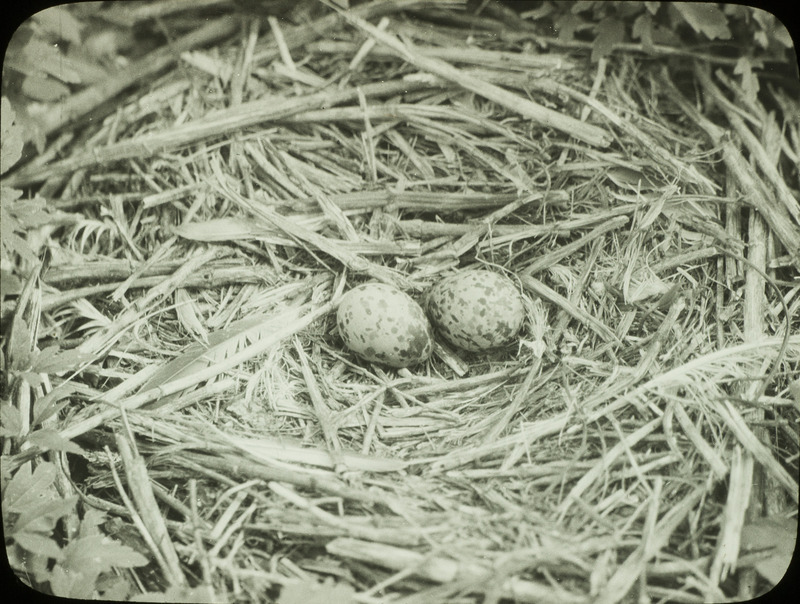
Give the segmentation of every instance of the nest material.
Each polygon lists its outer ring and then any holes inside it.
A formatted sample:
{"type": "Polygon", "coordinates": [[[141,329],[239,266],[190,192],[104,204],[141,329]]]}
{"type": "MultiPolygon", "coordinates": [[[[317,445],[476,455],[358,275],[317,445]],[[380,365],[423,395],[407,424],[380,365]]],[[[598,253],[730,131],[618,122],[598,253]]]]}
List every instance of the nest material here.
{"type": "MultiPolygon", "coordinates": [[[[53,423],[61,436],[79,443],[90,460],[90,476],[75,482],[85,501],[129,521],[136,509],[152,537],[160,579],[144,586],[154,592],[169,584],[205,585],[216,600],[293,602],[318,596],[341,602],[530,602],[709,601],[733,597],[739,536],[748,506],[784,516],[797,506],[797,376],[800,351],[796,270],[800,268],[796,172],[783,174],[784,160],[796,157],[798,103],[773,92],[789,108],[782,128],[760,103],[747,102],[720,64],[627,48],[592,64],[588,49],[520,30],[504,33],[490,17],[465,18],[464,7],[394,2],[326,14],[305,25],[247,20],[240,34],[213,48],[186,50],[170,72],[124,93],[115,112],[53,158],[15,172],[7,182],[20,187],[44,182],[62,221],[47,243],[53,260],[40,281],[40,348],[54,341],[81,363],[77,372],[51,376],[54,388],[70,382],[74,400],[53,423]],[[440,346],[430,362],[399,372],[361,362],[341,346],[332,315],[342,291],[370,279],[391,283],[418,297],[442,276],[477,265],[511,275],[525,296],[527,318],[518,344],[475,355],[440,346]],[[131,491],[149,493],[124,504],[115,487],[103,444],[122,454],[118,463],[131,491]]],[[[16,466],[42,452],[34,447],[6,459],[16,466]]]]}

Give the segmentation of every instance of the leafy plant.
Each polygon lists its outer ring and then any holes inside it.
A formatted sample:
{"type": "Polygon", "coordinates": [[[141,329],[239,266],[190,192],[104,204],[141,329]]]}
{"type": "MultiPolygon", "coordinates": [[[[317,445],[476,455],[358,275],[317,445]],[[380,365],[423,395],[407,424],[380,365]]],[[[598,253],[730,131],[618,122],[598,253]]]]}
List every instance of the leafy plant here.
{"type": "Polygon", "coordinates": [[[23,580],[36,589],[61,597],[88,599],[99,595],[101,578],[103,592],[113,591],[118,595],[123,591],[120,577],[105,576],[112,567],[128,568],[146,565],[150,561],[138,552],[102,534],[99,529],[104,517],[102,512],[92,509],[87,510],[78,526],[77,534],[61,541],[56,537],[58,523],[66,517],[77,517],[77,497],[61,497],[55,486],[56,468],[52,463],[45,462],[37,465],[32,472],[30,463],[23,465],[8,481],[4,475],[2,491],[3,517],[7,554],[11,566],[23,580]]]}
{"type": "Polygon", "coordinates": [[[611,54],[615,44],[621,42],[640,42],[645,51],[652,51],[656,44],[679,45],[717,45],[719,54],[729,53],[739,58],[733,71],[740,79],[743,90],[753,99],[758,92],[759,84],[753,70],[761,69],[767,61],[788,63],[793,42],[789,31],[773,14],[753,7],[724,3],[699,2],[591,1],[582,0],[574,2],[547,2],[535,12],[537,19],[550,20],[559,38],[569,40],[576,38],[591,40],[592,44],[592,60],[596,61],[611,54]]]}
{"type": "Polygon", "coordinates": [[[4,174],[19,161],[24,143],[22,128],[18,125],[14,123],[15,116],[10,103],[6,97],[3,97],[0,103],[0,144],[0,174],[4,174]]]}
{"type": "Polygon", "coordinates": [[[100,65],[74,53],[82,44],[85,24],[74,17],[67,6],[56,6],[36,13],[17,30],[10,41],[4,64],[4,76],[27,98],[43,102],[56,101],[72,93],[70,87],[98,81],[105,72],[100,65]]]}
{"type": "MultiPolygon", "coordinates": [[[[5,186],[0,186],[0,298],[10,294],[18,293],[21,288],[21,282],[14,270],[17,266],[17,258],[29,264],[35,263],[37,259],[28,242],[19,234],[39,225],[49,218],[45,200],[38,196],[31,199],[21,199],[22,191],[5,186]]],[[[7,97],[2,97],[0,104],[0,174],[4,174],[20,160],[25,140],[24,129],[15,122],[15,113],[7,97]]]]}
{"type": "Polygon", "coordinates": [[[715,3],[623,1],[583,1],[546,3],[546,8],[537,10],[538,17],[546,15],[551,18],[559,37],[571,39],[578,32],[592,32],[596,40],[603,37],[609,28],[624,24],[624,30],[617,41],[639,40],[648,48],[654,43],[695,43],[736,40],[738,49],[744,48],[749,51],[760,50],[774,60],[785,60],[793,42],[788,31],[773,14],[752,7],[723,3],[715,3]]]}

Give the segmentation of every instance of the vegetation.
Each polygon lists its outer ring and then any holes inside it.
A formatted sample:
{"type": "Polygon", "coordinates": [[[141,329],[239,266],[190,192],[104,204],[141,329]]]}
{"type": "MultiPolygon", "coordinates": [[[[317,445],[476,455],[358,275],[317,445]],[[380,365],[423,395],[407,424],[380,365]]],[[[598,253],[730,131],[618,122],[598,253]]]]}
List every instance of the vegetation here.
{"type": "Polygon", "coordinates": [[[351,603],[728,601],[761,593],[778,583],[791,556],[796,525],[800,395],[800,172],[800,82],[792,39],[774,15],[745,6],[715,3],[422,1],[284,3],[268,0],[67,4],[36,14],[14,36],[3,63],[0,237],[2,506],[7,555],[19,577],[37,590],[63,597],[142,601],[351,603]],[[471,353],[438,343],[430,362],[399,371],[359,360],[344,348],[333,317],[343,292],[369,280],[391,283],[419,300],[444,277],[476,266],[509,275],[525,302],[521,339],[496,351],[471,353]]]}

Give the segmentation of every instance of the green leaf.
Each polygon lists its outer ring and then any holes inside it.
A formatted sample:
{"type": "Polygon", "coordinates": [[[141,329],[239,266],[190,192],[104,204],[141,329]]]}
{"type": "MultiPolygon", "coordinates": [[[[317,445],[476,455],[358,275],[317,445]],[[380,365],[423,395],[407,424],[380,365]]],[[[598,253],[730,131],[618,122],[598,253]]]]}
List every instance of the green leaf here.
{"type": "Polygon", "coordinates": [[[69,440],[61,436],[56,430],[49,428],[44,428],[29,434],[26,440],[32,444],[47,450],[62,451],[79,455],[86,455],[81,447],[69,440]]]}
{"type": "Polygon", "coordinates": [[[22,128],[14,123],[15,118],[15,114],[8,98],[3,96],[0,100],[0,174],[5,173],[18,162],[21,156],[24,143],[24,136],[22,128]]]}
{"type": "Polygon", "coordinates": [[[557,32],[558,39],[566,41],[572,40],[576,31],[578,31],[585,23],[581,18],[571,13],[565,13],[554,20],[554,26],[557,32]]]}
{"type": "Polygon", "coordinates": [[[57,493],[52,486],[56,476],[56,469],[53,463],[45,462],[38,465],[31,475],[31,464],[27,463],[20,467],[7,485],[3,494],[3,504],[4,512],[9,512],[21,513],[33,505],[37,505],[44,500],[49,500],[57,497],[57,493]]]}
{"type": "Polygon", "coordinates": [[[643,3],[646,8],[651,15],[655,15],[658,11],[661,5],[661,2],[653,1],[645,1],[643,3]]]}
{"type": "MultiPolygon", "coordinates": [[[[0,187],[0,207],[5,211],[2,213],[6,214],[5,210],[7,205],[11,204],[21,197],[23,191],[7,187],[0,187]]],[[[7,220],[5,215],[2,220],[7,220]]]]}
{"type": "Polygon", "coordinates": [[[30,385],[33,389],[39,388],[43,383],[43,377],[41,374],[30,371],[21,371],[16,374],[19,379],[30,385]]]}
{"type": "Polygon", "coordinates": [[[13,321],[12,328],[9,338],[8,350],[9,352],[9,369],[13,371],[21,371],[29,368],[32,355],[33,343],[33,337],[26,321],[20,316],[16,316],[13,321]]]}
{"type": "Polygon", "coordinates": [[[9,296],[18,295],[21,291],[24,283],[14,274],[4,269],[0,269],[0,298],[5,298],[9,296]]]}
{"type": "Polygon", "coordinates": [[[625,41],[625,27],[623,22],[613,17],[607,17],[598,23],[597,28],[597,33],[592,47],[591,60],[595,62],[611,53],[615,44],[625,41]]]}
{"type": "Polygon", "coordinates": [[[741,533],[741,547],[746,550],[754,550],[769,549],[773,552],[768,558],[758,561],[755,565],[757,572],[767,580],[774,585],[779,583],[788,570],[796,545],[797,521],[793,519],[774,517],[770,518],[763,518],[744,526],[741,533]]]}
{"type": "Polygon", "coordinates": [[[725,3],[721,5],[723,11],[729,18],[741,20],[748,22],[754,12],[753,7],[742,4],[725,3]]]}
{"type": "Polygon", "coordinates": [[[20,435],[22,428],[19,412],[14,406],[8,403],[3,403],[0,407],[0,436],[16,438],[20,435]]]}
{"type": "Polygon", "coordinates": [[[106,574],[99,577],[95,587],[101,599],[103,600],[120,602],[129,600],[131,589],[131,584],[125,576],[118,575],[106,574]]]}
{"type": "Polygon", "coordinates": [[[21,196],[22,192],[18,190],[0,186],[0,248],[2,252],[0,256],[5,260],[12,260],[17,255],[33,264],[37,263],[37,258],[26,241],[17,235],[15,231],[21,231],[22,227],[14,211],[19,204],[16,200],[21,196]]]}
{"type": "Polygon", "coordinates": [[[68,87],[54,79],[45,75],[28,75],[23,81],[21,89],[25,95],[35,100],[45,102],[54,102],[68,96],[70,92],[68,87]]]}
{"type": "Polygon", "coordinates": [[[37,372],[49,374],[57,374],[77,369],[92,358],[92,353],[83,353],[76,348],[62,351],[50,351],[45,358],[39,358],[35,368],[37,372]]]}
{"type": "Polygon", "coordinates": [[[79,529],[79,537],[86,537],[101,534],[98,527],[106,521],[106,513],[96,508],[88,508],[84,514],[79,529]]]}
{"type": "Polygon", "coordinates": [[[761,48],[765,49],[769,47],[769,39],[770,41],[769,35],[764,30],[758,30],[753,33],[754,40],[761,48]]]}
{"type": "Polygon", "coordinates": [[[62,557],[62,550],[52,538],[35,532],[23,532],[12,535],[17,544],[27,551],[44,557],[59,559],[62,557]]]}
{"type": "Polygon", "coordinates": [[[573,2],[570,11],[575,14],[583,13],[596,8],[599,3],[594,0],[578,0],[573,2]]]}
{"type": "Polygon", "coordinates": [[[793,397],[796,404],[800,407],[800,377],[789,384],[789,390],[793,397]]]}
{"type": "Polygon", "coordinates": [[[50,588],[55,596],[62,598],[90,600],[94,589],[94,580],[88,577],[81,571],[74,569],[68,569],[58,563],[51,571],[49,579],[50,588]]]}
{"type": "MultiPolygon", "coordinates": [[[[36,255],[31,249],[27,241],[13,233],[8,234],[4,231],[1,243],[5,251],[19,254],[20,257],[31,263],[35,263],[39,260],[36,255]]],[[[3,257],[10,257],[11,253],[7,253],[3,257]]]]}
{"type": "Polygon", "coordinates": [[[44,198],[38,196],[31,199],[18,200],[9,210],[14,216],[19,223],[18,230],[23,231],[29,228],[42,226],[51,221],[50,211],[44,198]]]}
{"type": "MultiPolygon", "coordinates": [[[[32,425],[35,426],[41,425],[46,420],[60,412],[63,407],[69,404],[69,400],[58,403],[68,397],[75,392],[76,388],[74,384],[70,383],[65,383],[57,386],[44,396],[36,400],[33,407],[33,416],[32,425]]],[[[41,361],[39,356],[34,361],[34,370],[39,371],[37,364],[41,361]]],[[[44,354],[49,348],[40,354],[44,354]]]]}
{"type": "Polygon", "coordinates": [[[91,60],[83,48],[79,47],[71,47],[64,59],[69,68],[73,70],[78,76],[84,85],[94,84],[101,81],[109,76],[109,71],[96,61],[91,60]]]}
{"type": "Polygon", "coordinates": [[[17,571],[21,571],[17,574],[21,574],[25,571],[26,559],[28,556],[28,552],[18,544],[11,542],[6,542],[6,556],[11,568],[17,571]]]}
{"type": "Polygon", "coordinates": [[[64,548],[64,567],[71,569],[91,569],[92,574],[98,574],[109,570],[114,567],[123,568],[146,566],[150,561],[131,547],[122,544],[106,536],[97,534],[79,538],[72,541],[64,548]]]}
{"type": "Polygon", "coordinates": [[[17,543],[12,541],[6,545],[6,550],[10,566],[16,571],[18,576],[24,580],[29,585],[33,582],[45,582],[49,580],[50,574],[49,568],[51,557],[34,553],[27,550],[17,543]]]}
{"type": "MultiPolygon", "coordinates": [[[[755,35],[762,34],[769,40],[775,41],[784,48],[792,48],[794,44],[790,33],[784,24],[771,13],[754,7],[747,7],[751,12],[754,19],[759,25],[761,29],[755,35]]],[[[764,48],[769,47],[765,44],[764,48]]]]}
{"type": "Polygon", "coordinates": [[[54,530],[56,524],[60,518],[75,513],[75,507],[78,499],[77,495],[66,498],[58,498],[32,506],[21,513],[12,530],[14,536],[23,532],[33,532],[43,534],[48,534],[54,530]]]}
{"type": "Polygon", "coordinates": [[[40,38],[34,37],[25,45],[23,52],[25,58],[37,67],[37,73],[28,75],[48,75],[60,82],[71,84],[78,84],[81,80],[79,74],[64,63],[62,53],[58,50],[57,45],[49,44],[40,38]]]}
{"type": "Polygon", "coordinates": [[[642,2],[619,2],[616,3],[613,11],[617,18],[627,23],[631,22],[633,18],[645,12],[644,7],[642,2]]]}
{"type": "Polygon", "coordinates": [[[704,35],[710,40],[720,39],[727,40],[731,38],[731,32],[727,25],[728,21],[725,14],[716,3],[700,2],[676,2],[671,5],[696,32],[704,35]]]}

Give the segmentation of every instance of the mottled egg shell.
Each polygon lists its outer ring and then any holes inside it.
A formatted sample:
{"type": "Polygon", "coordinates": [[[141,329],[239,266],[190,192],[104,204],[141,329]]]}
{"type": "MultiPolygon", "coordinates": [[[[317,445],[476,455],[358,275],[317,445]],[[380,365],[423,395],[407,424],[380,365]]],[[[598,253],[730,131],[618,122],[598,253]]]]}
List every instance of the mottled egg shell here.
{"type": "Polygon", "coordinates": [[[518,333],[525,317],[525,310],[521,296],[514,284],[509,278],[491,271],[477,269],[463,271],[448,277],[437,283],[430,291],[427,298],[427,308],[431,321],[443,338],[453,345],[468,351],[482,351],[508,344],[518,333]]]}
{"type": "Polygon", "coordinates": [[[345,346],[364,359],[396,368],[411,366],[429,358],[432,351],[432,328],[421,306],[409,296],[395,287],[379,283],[367,283],[355,287],[343,296],[337,312],[337,325],[345,346]]]}

